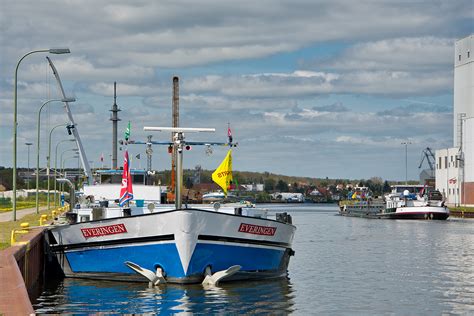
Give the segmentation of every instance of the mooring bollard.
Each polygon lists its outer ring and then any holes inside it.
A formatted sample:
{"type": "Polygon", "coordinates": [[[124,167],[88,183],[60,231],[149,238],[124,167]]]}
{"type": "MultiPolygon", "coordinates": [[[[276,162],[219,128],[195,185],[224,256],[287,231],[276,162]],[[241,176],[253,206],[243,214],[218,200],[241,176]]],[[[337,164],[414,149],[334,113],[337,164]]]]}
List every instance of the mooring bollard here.
{"type": "Polygon", "coordinates": [[[24,222],[26,223],[21,223],[21,225],[20,225],[22,229],[18,230],[12,230],[11,233],[11,238],[10,242],[11,246],[16,245],[22,245],[30,243],[28,242],[30,241],[22,242],[16,242],[16,235],[19,234],[25,234],[29,233],[29,223],[28,223],[24,222]]]}
{"type": "Polygon", "coordinates": [[[45,226],[49,225],[46,223],[45,225],[46,220],[47,222],[48,216],[47,214],[42,214],[44,215],[41,215],[39,222],[40,226],[45,226]]]}

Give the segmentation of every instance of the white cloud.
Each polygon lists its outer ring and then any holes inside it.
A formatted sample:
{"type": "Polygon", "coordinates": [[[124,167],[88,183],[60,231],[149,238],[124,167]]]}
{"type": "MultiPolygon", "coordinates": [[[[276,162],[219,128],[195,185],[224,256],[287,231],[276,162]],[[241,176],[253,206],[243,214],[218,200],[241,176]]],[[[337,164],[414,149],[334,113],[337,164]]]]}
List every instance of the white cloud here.
{"type": "MultiPolygon", "coordinates": [[[[159,88],[150,86],[142,85],[136,85],[124,83],[118,83],[117,88],[118,92],[120,96],[138,96],[142,97],[153,96],[160,92],[163,92],[163,90],[159,88]]],[[[114,90],[114,84],[112,83],[99,82],[99,83],[92,84],[89,88],[90,91],[98,95],[105,96],[113,96],[114,90]]]]}
{"type": "Polygon", "coordinates": [[[311,72],[302,70],[289,73],[268,73],[226,77],[214,75],[194,78],[188,81],[184,85],[188,91],[197,92],[211,92],[234,97],[253,97],[258,98],[281,97],[300,97],[314,95],[337,93],[349,94],[349,93],[381,95],[423,95],[435,93],[445,93],[451,91],[452,81],[452,75],[451,71],[433,73],[397,71],[359,71],[340,73],[311,72]]]}
{"type": "Polygon", "coordinates": [[[411,38],[397,38],[357,44],[347,49],[344,53],[329,60],[326,60],[316,65],[328,68],[342,70],[373,70],[377,70],[415,72],[431,70],[436,70],[440,68],[451,68],[453,63],[453,51],[454,39],[440,38],[431,37],[411,38]]]}

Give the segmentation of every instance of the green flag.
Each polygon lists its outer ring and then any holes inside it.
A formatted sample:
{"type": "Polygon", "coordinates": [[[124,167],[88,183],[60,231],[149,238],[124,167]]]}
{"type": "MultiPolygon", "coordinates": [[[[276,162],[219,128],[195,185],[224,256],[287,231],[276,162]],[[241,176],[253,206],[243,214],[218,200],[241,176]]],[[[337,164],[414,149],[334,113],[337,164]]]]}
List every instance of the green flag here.
{"type": "Polygon", "coordinates": [[[130,121],[129,120],[128,125],[125,132],[125,140],[128,141],[130,137],[130,129],[131,129],[130,125],[130,121]]]}

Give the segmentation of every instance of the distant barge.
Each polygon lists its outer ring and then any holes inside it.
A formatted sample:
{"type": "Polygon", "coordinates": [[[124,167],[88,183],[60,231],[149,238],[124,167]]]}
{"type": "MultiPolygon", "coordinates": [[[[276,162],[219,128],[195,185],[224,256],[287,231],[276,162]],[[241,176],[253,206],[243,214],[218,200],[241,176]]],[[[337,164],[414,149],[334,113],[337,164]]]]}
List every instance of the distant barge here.
{"type": "Polygon", "coordinates": [[[445,206],[441,194],[435,190],[429,190],[423,186],[411,185],[413,186],[392,186],[392,192],[382,198],[375,199],[369,198],[352,201],[344,201],[340,203],[340,207],[339,214],[344,216],[386,219],[415,219],[438,220],[446,220],[449,216],[449,209],[445,206]]]}

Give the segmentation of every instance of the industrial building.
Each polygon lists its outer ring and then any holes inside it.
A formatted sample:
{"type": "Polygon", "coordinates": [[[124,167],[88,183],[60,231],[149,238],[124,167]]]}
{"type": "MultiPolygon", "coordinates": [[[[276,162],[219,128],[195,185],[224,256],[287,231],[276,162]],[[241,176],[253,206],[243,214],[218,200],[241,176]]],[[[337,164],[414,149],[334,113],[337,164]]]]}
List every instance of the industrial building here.
{"type": "Polygon", "coordinates": [[[474,65],[473,61],[474,35],[466,37],[455,42],[454,67],[454,88],[453,133],[453,147],[451,148],[437,150],[435,154],[436,158],[436,189],[443,193],[448,205],[461,205],[474,206],[474,96],[474,65]]]}

